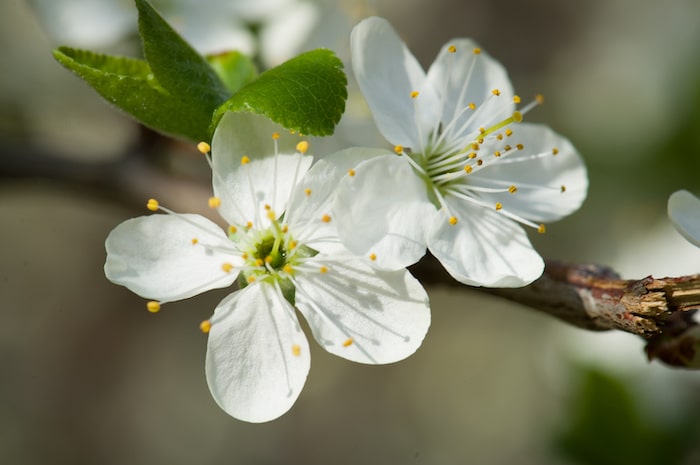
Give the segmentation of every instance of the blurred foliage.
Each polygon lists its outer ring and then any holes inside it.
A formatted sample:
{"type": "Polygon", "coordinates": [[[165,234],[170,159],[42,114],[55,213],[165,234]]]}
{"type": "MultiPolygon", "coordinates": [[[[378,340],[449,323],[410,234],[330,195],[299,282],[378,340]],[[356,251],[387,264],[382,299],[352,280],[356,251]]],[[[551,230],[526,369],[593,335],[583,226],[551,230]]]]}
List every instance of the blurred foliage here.
{"type": "Polygon", "coordinates": [[[693,438],[697,438],[700,426],[692,417],[697,410],[689,409],[684,416],[667,425],[651,418],[634,397],[631,389],[621,380],[596,368],[587,368],[581,374],[581,379],[569,401],[568,416],[555,440],[555,446],[559,453],[578,465],[668,465],[681,464],[690,451],[693,438]]]}

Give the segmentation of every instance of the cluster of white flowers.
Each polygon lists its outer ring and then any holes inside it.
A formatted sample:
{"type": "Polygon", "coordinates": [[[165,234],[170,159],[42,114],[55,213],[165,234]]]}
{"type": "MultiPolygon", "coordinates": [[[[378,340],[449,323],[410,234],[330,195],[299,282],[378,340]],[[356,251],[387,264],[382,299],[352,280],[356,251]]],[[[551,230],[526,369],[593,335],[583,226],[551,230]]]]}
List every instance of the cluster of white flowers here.
{"type": "Polygon", "coordinates": [[[380,131],[395,149],[352,148],[312,161],[307,140],[284,130],[263,117],[245,113],[227,113],[217,127],[211,145],[199,144],[212,167],[214,196],[208,202],[226,222],[225,228],[199,215],[174,213],[151,198],[148,209],[165,213],[126,220],[107,237],[106,277],[149,300],[146,307],[155,312],[168,302],[188,298],[210,289],[239,285],[200,327],[209,335],[206,363],[207,382],[217,403],[233,417],[252,422],[270,421],[286,412],[298,397],[310,368],[309,347],[296,315],[303,314],[316,341],[331,353],[359,363],[391,363],[409,356],[420,346],[430,324],[429,301],[422,285],[404,269],[430,250],[456,279],[469,285],[514,287],[528,284],[541,275],[544,265],[520,224],[544,233],[544,224],[575,211],[586,197],[587,177],[582,160],[570,142],[545,127],[520,122],[538,100],[520,109],[503,67],[465,38],[448,42],[426,74],[385,19],[368,18],[355,27],[351,39],[353,70],[380,131]]]}

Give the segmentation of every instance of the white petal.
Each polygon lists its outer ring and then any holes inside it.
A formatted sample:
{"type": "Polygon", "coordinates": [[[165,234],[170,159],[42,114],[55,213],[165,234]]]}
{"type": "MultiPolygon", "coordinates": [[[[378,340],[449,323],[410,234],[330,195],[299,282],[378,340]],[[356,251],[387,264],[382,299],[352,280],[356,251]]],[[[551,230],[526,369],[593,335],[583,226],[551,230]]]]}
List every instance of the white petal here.
{"type": "Polygon", "coordinates": [[[405,270],[387,272],[375,270],[360,260],[351,258],[329,260],[320,255],[306,263],[324,264],[328,269],[327,273],[306,272],[297,279],[296,305],[305,316],[316,340],[329,352],[355,362],[376,364],[389,363],[404,359],[416,351],[421,344],[430,324],[430,312],[427,294],[418,281],[405,270]]]}
{"type": "Polygon", "coordinates": [[[230,295],[219,304],[212,319],[212,325],[209,335],[206,359],[206,377],[211,392],[218,405],[231,416],[248,422],[263,422],[273,420],[289,410],[301,392],[310,367],[310,356],[308,343],[291,306],[272,285],[262,283],[253,285],[230,295]]]}
{"type": "Polygon", "coordinates": [[[534,222],[548,222],[557,220],[577,210],[586,198],[588,185],[587,171],[583,160],[569,140],[559,135],[546,126],[522,123],[511,126],[513,134],[504,141],[494,141],[482,146],[482,153],[495,162],[465,178],[469,184],[477,186],[508,188],[512,184],[518,189],[515,193],[483,194],[482,198],[491,204],[502,203],[505,209],[534,222]],[[514,152],[497,160],[493,159],[492,153],[497,150],[501,150],[504,143],[512,145],[514,152]],[[514,149],[517,143],[523,144],[524,150],[514,149]],[[557,155],[552,154],[555,147],[558,151],[557,155]]]}
{"type": "Polygon", "coordinates": [[[425,72],[388,22],[382,18],[372,17],[361,21],[352,31],[351,40],[352,68],[359,86],[372,112],[376,123],[384,137],[393,144],[408,147],[422,147],[420,135],[425,139],[429,130],[435,126],[440,114],[436,92],[426,82],[425,72]],[[410,94],[417,90],[419,94],[418,99],[412,99],[410,94]],[[415,116],[416,104],[420,121],[415,116]]]}
{"type": "Polygon", "coordinates": [[[316,161],[298,185],[293,193],[289,203],[286,220],[294,234],[300,234],[297,238],[305,244],[319,251],[330,252],[336,249],[340,242],[336,227],[335,214],[332,210],[336,196],[336,190],[341,179],[348,175],[348,171],[367,159],[388,154],[386,150],[367,148],[352,148],[340,151],[316,161]],[[323,215],[329,215],[331,222],[322,221],[323,215]]]}
{"type": "Polygon", "coordinates": [[[341,181],[338,188],[335,207],[336,224],[340,238],[348,249],[355,254],[365,257],[374,256],[374,265],[380,268],[396,270],[415,263],[425,254],[426,244],[426,232],[436,212],[435,206],[428,200],[425,183],[415,172],[404,156],[400,157],[394,154],[387,154],[363,162],[356,167],[354,176],[346,175],[341,181]]]}
{"type": "Polygon", "coordinates": [[[469,39],[455,39],[445,44],[428,71],[427,78],[432,87],[439,90],[442,106],[442,115],[443,129],[448,130],[448,139],[453,139],[458,136],[454,134],[475,112],[466,108],[473,102],[477,107],[478,114],[472,120],[460,133],[470,133],[482,126],[486,128],[510,117],[515,108],[513,101],[513,90],[505,68],[482,50],[478,55],[473,52],[479,46],[469,39]],[[493,89],[498,89],[501,95],[497,96],[492,94],[493,89]],[[456,50],[454,53],[449,52],[449,46],[454,46],[456,50]],[[454,119],[455,123],[448,127],[454,119]]]}
{"type": "Polygon", "coordinates": [[[450,198],[445,198],[450,214],[458,219],[457,224],[451,225],[448,220],[449,216],[444,207],[439,213],[439,219],[431,233],[428,242],[429,249],[453,277],[464,284],[489,287],[518,287],[526,285],[538,278],[542,274],[544,267],[543,260],[531,245],[525,232],[518,224],[495,211],[489,210],[450,198]]]}
{"type": "Polygon", "coordinates": [[[668,204],[668,214],[670,219],[680,234],[690,242],[700,248],[700,199],[684,189],[674,193],[669,197],[668,204]]]}
{"type": "Polygon", "coordinates": [[[301,139],[264,117],[248,113],[236,113],[228,112],[222,118],[215,132],[212,143],[213,177],[214,194],[221,199],[220,213],[229,223],[243,224],[251,220],[258,228],[267,224],[264,206],[269,205],[279,216],[285,209],[292,189],[310,167],[312,160],[312,156],[303,156],[295,150],[296,145],[301,139]],[[273,133],[279,133],[278,145],[279,155],[275,156],[275,142],[272,137],[273,133]],[[241,163],[244,156],[252,160],[246,164],[241,163]]]}
{"type": "Polygon", "coordinates": [[[125,221],[116,227],[108,236],[105,244],[107,255],[104,271],[108,279],[129,289],[142,297],[162,301],[172,301],[188,298],[211,289],[227,287],[233,283],[239,273],[235,267],[242,263],[233,246],[220,227],[202,216],[190,214],[155,214],[125,221]],[[234,269],[228,272],[221,268],[224,263],[234,264],[234,269]],[[197,243],[193,245],[193,239],[197,239],[197,243]]]}

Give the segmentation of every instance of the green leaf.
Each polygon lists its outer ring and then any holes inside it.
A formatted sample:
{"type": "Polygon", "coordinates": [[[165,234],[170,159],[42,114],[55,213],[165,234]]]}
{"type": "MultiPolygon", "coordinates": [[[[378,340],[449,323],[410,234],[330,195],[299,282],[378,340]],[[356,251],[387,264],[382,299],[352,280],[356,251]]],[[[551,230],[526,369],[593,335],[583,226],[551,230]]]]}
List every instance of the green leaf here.
{"type": "Polygon", "coordinates": [[[210,55],[206,57],[210,65],[217,74],[228,90],[231,95],[238,92],[241,88],[254,80],[257,75],[257,70],[251,59],[237,50],[214,55],[210,55]]]}
{"type": "Polygon", "coordinates": [[[121,57],[115,57],[67,47],[62,47],[53,51],[54,58],[65,67],[84,80],[108,101],[130,114],[146,125],[154,129],[195,141],[208,140],[207,129],[211,119],[211,112],[200,109],[187,102],[173,96],[159,84],[153,75],[149,66],[145,61],[121,57]]]}
{"type": "Polygon", "coordinates": [[[219,120],[226,111],[245,111],[263,115],[288,129],[295,130],[303,134],[322,136],[332,134],[344,111],[347,94],[347,82],[342,63],[331,50],[317,49],[303,54],[263,73],[253,82],[242,88],[217,110],[210,127],[210,135],[214,131],[219,120]]]}
{"type": "Polygon", "coordinates": [[[144,54],[155,76],[164,88],[185,101],[197,102],[200,106],[208,108],[212,111],[228,98],[230,94],[215,72],[203,57],[190,46],[152,7],[146,0],[136,0],[136,4],[139,14],[139,31],[143,44],[144,54]]]}

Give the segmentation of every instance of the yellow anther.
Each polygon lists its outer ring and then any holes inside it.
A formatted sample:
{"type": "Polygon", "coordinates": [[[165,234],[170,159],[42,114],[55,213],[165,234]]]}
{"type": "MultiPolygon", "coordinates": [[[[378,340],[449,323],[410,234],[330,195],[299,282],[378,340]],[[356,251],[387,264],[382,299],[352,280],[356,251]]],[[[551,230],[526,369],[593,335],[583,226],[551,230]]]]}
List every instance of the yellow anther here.
{"type": "Polygon", "coordinates": [[[230,225],[228,229],[229,233],[231,234],[235,234],[237,231],[237,227],[233,225],[230,225]]]}
{"type": "Polygon", "coordinates": [[[260,267],[264,265],[264,263],[263,259],[259,258],[256,258],[255,262],[255,266],[256,266],[260,267]]]}
{"type": "Polygon", "coordinates": [[[504,207],[503,206],[500,202],[497,202],[495,205],[495,210],[499,211],[500,210],[504,207]]]}
{"type": "Polygon", "coordinates": [[[321,220],[326,223],[329,223],[331,221],[331,217],[328,215],[326,214],[322,216],[321,220]]]}
{"type": "Polygon", "coordinates": [[[221,203],[221,202],[220,198],[213,196],[208,199],[208,206],[211,208],[216,208],[220,207],[221,203]]]}
{"type": "Polygon", "coordinates": [[[290,250],[296,248],[297,246],[297,242],[292,240],[293,241],[290,241],[288,246],[290,250]]]}
{"type": "Polygon", "coordinates": [[[518,111],[514,111],[516,112],[513,112],[512,117],[514,122],[518,123],[522,122],[523,118],[522,113],[518,111]]]}
{"type": "Polygon", "coordinates": [[[512,147],[509,145],[505,145],[504,147],[504,151],[508,151],[512,150],[512,147]]]}
{"type": "Polygon", "coordinates": [[[514,132],[510,129],[506,129],[505,132],[506,136],[510,137],[513,133],[514,132]]]}
{"type": "Polygon", "coordinates": [[[211,320],[205,320],[200,323],[199,328],[202,333],[207,334],[210,332],[212,325],[210,321],[211,320]]]}
{"type": "Polygon", "coordinates": [[[479,55],[481,53],[481,49],[477,47],[473,49],[473,53],[476,55],[479,55]]]}
{"type": "Polygon", "coordinates": [[[275,220],[276,216],[275,212],[271,210],[269,210],[266,215],[268,219],[273,220],[275,220]]]}
{"type": "Polygon", "coordinates": [[[155,199],[152,198],[148,200],[146,206],[148,210],[153,211],[157,211],[159,207],[159,202],[155,199]]]}
{"type": "Polygon", "coordinates": [[[552,154],[556,156],[559,152],[559,151],[556,147],[552,149],[552,154]]]}
{"type": "Polygon", "coordinates": [[[269,255],[265,257],[265,263],[269,264],[270,263],[271,263],[273,259],[271,259],[273,258],[269,255]]]}
{"type": "Polygon", "coordinates": [[[514,95],[513,100],[514,103],[517,104],[521,103],[521,99],[518,95],[514,95]]]}
{"type": "Polygon", "coordinates": [[[281,230],[282,230],[283,233],[287,233],[288,231],[288,225],[284,225],[281,230]]]}
{"type": "Polygon", "coordinates": [[[197,144],[197,148],[202,154],[206,154],[210,152],[211,148],[211,146],[206,142],[202,141],[197,144]]]}
{"type": "Polygon", "coordinates": [[[497,140],[499,140],[499,141],[503,139],[503,135],[500,133],[499,132],[496,136],[497,140]]]}
{"type": "Polygon", "coordinates": [[[537,94],[535,97],[535,101],[540,105],[544,103],[544,96],[541,94],[537,94]]]}
{"type": "Polygon", "coordinates": [[[348,174],[350,177],[354,177],[356,173],[354,169],[350,169],[348,170],[348,174]]]}
{"type": "Polygon", "coordinates": [[[228,263],[223,263],[221,267],[222,270],[227,273],[231,272],[233,269],[234,268],[232,264],[227,262],[228,263]]]}
{"type": "Polygon", "coordinates": [[[343,347],[348,347],[353,344],[354,341],[353,338],[349,338],[343,342],[343,347]]]}
{"type": "Polygon", "coordinates": [[[480,147],[479,143],[472,143],[471,148],[474,150],[479,150],[480,148],[480,147]]]}
{"type": "Polygon", "coordinates": [[[310,188],[306,188],[305,190],[304,188],[304,192],[307,197],[311,196],[312,190],[310,188]]]}
{"type": "Polygon", "coordinates": [[[403,153],[404,150],[402,145],[396,145],[394,148],[394,152],[399,155],[403,153]]]}
{"type": "Polygon", "coordinates": [[[477,108],[475,102],[474,104],[473,102],[468,104],[468,108],[473,111],[477,108]]]}
{"type": "Polygon", "coordinates": [[[268,204],[264,204],[264,209],[267,211],[271,210],[271,206],[268,204]]]}
{"type": "Polygon", "coordinates": [[[256,281],[256,280],[255,276],[250,276],[247,278],[247,282],[250,284],[251,284],[256,281]]]}
{"type": "Polygon", "coordinates": [[[280,138],[280,134],[278,132],[274,132],[272,135],[272,139],[274,140],[278,140],[280,138]]]}
{"type": "Polygon", "coordinates": [[[251,228],[253,227],[253,222],[249,221],[246,224],[246,228],[250,229],[251,228]]]}
{"type": "Polygon", "coordinates": [[[484,139],[483,138],[479,138],[477,141],[477,143],[481,145],[482,144],[484,143],[484,139]]]}
{"type": "Polygon", "coordinates": [[[455,53],[456,51],[456,47],[454,45],[450,45],[448,48],[449,53],[455,53]]]}
{"type": "Polygon", "coordinates": [[[468,158],[471,159],[473,159],[477,157],[477,154],[474,152],[472,152],[468,154],[468,158]]]}
{"type": "Polygon", "coordinates": [[[319,270],[321,274],[329,272],[328,271],[328,268],[325,266],[321,266],[319,270]]]}
{"type": "Polygon", "coordinates": [[[192,238],[191,240],[191,244],[194,245],[198,244],[199,240],[196,238],[192,238]]]}
{"type": "Polygon", "coordinates": [[[419,92],[417,91],[412,91],[410,95],[412,99],[414,99],[418,97],[419,96],[419,92]]]}
{"type": "Polygon", "coordinates": [[[156,301],[150,301],[146,304],[147,310],[151,313],[156,313],[160,311],[161,307],[160,303],[156,301]]]}
{"type": "Polygon", "coordinates": [[[480,127],[479,130],[480,133],[482,134],[486,132],[486,129],[482,127],[480,127]]]}
{"type": "Polygon", "coordinates": [[[565,185],[561,185],[560,192],[562,193],[566,192],[566,188],[567,189],[565,185]]]}
{"type": "Polygon", "coordinates": [[[464,167],[464,171],[468,174],[470,174],[473,170],[473,168],[469,165],[467,165],[464,167]]]}
{"type": "Polygon", "coordinates": [[[308,151],[309,147],[309,142],[307,141],[300,141],[296,146],[296,150],[301,153],[304,154],[308,151]]]}
{"type": "Polygon", "coordinates": [[[501,152],[499,151],[495,151],[494,154],[495,157],[499,157],[501,156],[501,152]]]}
{"type": "Polygon", "coordinates": [[[517,144],[516,143],[516,148],[519,150],[523,150],[524,148],[523,144],[519,144],[521,143],[517,144]]]}
{"type": "Polygon", "coordinates": [[[293,269],[291,265],[287,264],[286,263],[283,267],[283,271],[289,274],[291,274],[293,271],[293,269]]]}
{"type": "Polygon", "coordinates": [[[496,96],[500,96],[501,93],[499,89],[493,89],[492,92],[492,94],[496,96]]]}
{"type": "Polygon", "coordinates": [[[301,352],[301,348],[299,345],[295,344],[293,345],[292,346],[292,354],[297,357],[300,356],[301,352]]]}
{"type": "Polygon", "coordinates": [[[538,233],[543,234],[546,232],[546,229],[544,224],[540,224],[538,227],[538,233]]]}
{"type": "Polygon", "coordinates": [[[476,161],[476,162],[478,166],[482,166],[483,164],[483,160],[480,159],[476,161]]]}
{"type": "Polygon", "coordinates": [[[369,257],[371,261],[375,261],[377,257],[376,254],[372,253],[369,256],[369,257]]]}
{"type": "Polygon", "coordinates": [[[242,253],[241,257],[243,260],[247,260],[249,257],[249,256],[246,252],[242,253]]]}
{"type": "Polygon", "coordinates": [[[508,189],[509,193],[513,194],[513,193],[517,192],[518,189],[517,188],[515,185],[511,185],[508,189]]]}
{"type": "Polygon", "coordinates": [[[448,221],[450,225],[456,225],[458,223],[458,219],[454,216],[451,216],[448,221]]]}
{"type": "Polygon", "coordinates": [[[248,164],[251,161],[249,157],[247,156],[243,156],[241,159],[241,164],[244,165],[248,164]]]}

